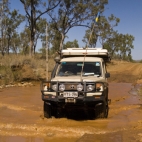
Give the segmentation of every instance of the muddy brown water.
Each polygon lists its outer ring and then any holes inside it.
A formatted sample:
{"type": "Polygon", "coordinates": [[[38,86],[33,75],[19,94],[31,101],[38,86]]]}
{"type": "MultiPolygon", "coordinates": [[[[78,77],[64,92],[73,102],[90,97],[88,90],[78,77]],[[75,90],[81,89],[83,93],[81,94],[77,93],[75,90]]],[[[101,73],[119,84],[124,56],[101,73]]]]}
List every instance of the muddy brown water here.
{"type": "Polygon", "coordinates": [[[107,119],[83,120],[79,120],[63,118],[58,119],[54,118],[48,119],[43,118],[43,112],[42,114],[43,104],[41,97],[40,89],[39,85],[34,86],[30,87],[16,87],[6,88],[0,91],[0,142],[62,142],[107,142],[138,142],[142,141],[142,95],[137,93],[140,86],[141,85],[133,87],[130,83],[110,83],[109,88],[109,98],[111,99],[111,103],[109,107],[109,115],[107,119]]]}

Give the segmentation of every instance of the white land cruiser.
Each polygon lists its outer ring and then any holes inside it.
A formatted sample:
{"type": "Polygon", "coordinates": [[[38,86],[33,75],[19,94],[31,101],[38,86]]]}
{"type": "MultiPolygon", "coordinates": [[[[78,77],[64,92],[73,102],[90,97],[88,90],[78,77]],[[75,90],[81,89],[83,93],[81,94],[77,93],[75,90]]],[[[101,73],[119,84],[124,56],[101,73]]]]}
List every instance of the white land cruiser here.
{"type": "Polygon", "coordinates": [[[107,118],[109,109],[108,104],[109,101],[108,96],[108,86],[107,79],[110,75],[106,69],[106,62],[110,60],[108,53],[106,49],[96,48],[89,48],[85,49],[81,48],[69,48],[61,51],[60,58],[55,58],[56,64],[52,73],[50,81],[42,81],[41,86],[42,99],[44,102],[43,110],[44,112],[44,117],[49,118],[52,116],[58,117],[63,114],[67,116],[70,115],[72,110],[82,109],[86,113],[87,113],[89,117],[98,118],[107,118]]]}

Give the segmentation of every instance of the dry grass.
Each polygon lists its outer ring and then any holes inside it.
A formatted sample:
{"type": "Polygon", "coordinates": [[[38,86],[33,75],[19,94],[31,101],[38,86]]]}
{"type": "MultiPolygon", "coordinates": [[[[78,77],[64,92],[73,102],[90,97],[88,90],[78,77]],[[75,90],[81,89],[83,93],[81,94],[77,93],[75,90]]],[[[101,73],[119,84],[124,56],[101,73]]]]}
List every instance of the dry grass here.
{"type": "Polygon", "coordinates": [[[138,83],[142,83],[142,63],[135,63],[123,61],[114,61],[116,60],[112,61],[109,65],[108,63],[107,68],[108,72],[112,73],[111,74],[111,79],[110,77],[109,81],[120,82],[125,82],[138,83]]]}
{"type": "MultiPolygon", "coordinates": [[[[0,85],[4,84],[8,84],[21,81],[29,81],[33,80],[34,81],[45,79],[46,75],[46,60],[44,59],[40,59],[40,56],[36,56],[35,58],[31,58],[28,56],[18,55],[10,55],[4,56],[4,57],[0,55],[0,85]]],[[[112,62],[108,64],[107,65],[107,69],[109,73],[110,71],[111,77],[107,80],[110,82],[121,82],[138,83],[142,83],[142,63],[135,63],[122,61],[118,61],[112,60],[112,62]]],[[[55,64],[54,60],[53,59],[49,59],[48,63],[49,63],[48,70],[50,73],[48,74],[50,74],[55,64]]]]}
{"type": "MultiPolygon", "coordinates": [[[[9,55],[1,56],[0,54],[0,85],[4,84],[10,84],[18,81],[29,80],[39,80],[43,78],[44,78],[46,69],[46,60],[44,59],[40,59],[39,57],[31,58],[29,56],[19,55],[9,55]]],[[[49,62],[48,71],[51,72],[55,64],[53,59],[49,59],[48,64],[49,62]]]]}

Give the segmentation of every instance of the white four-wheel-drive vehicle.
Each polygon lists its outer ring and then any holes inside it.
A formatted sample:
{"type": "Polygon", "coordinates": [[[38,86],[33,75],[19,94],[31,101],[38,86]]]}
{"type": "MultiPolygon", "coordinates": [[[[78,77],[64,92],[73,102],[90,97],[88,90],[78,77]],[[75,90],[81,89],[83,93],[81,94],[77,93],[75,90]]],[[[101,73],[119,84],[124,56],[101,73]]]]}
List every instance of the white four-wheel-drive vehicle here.
{"type": "Polygon", "coordinates": [[[43,111],[44,109],[44,116],[48,118],[52,116],[59,117],[63,115],[69,116],[73,110],[81,110],[85,112],[89,117],[98,118],[107,118],[108,114],[109,107],[108,106],[109,102],[108,95],[108,84],[107,79],[110,75],[106,69],[106,62],[111,60],[106,49],[98,48],[69,48],[61,51],[60,54],[60,58],[55,58],[56,64],[52,72],[51,79],[50,81],[42,81],[41,86],[42,99],[44,102],[43,111]]]}

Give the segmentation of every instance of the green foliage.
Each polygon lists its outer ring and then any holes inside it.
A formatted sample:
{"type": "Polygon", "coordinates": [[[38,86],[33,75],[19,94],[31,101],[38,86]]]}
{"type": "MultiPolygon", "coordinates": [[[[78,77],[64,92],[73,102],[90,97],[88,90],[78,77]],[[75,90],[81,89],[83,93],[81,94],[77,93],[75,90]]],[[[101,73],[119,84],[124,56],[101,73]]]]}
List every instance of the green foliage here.
{"type": "Polygon", "coordinates": [[[21,14],[19,14],[17,10],[10,11],[9,8],[9,1],[7,0],[2,0],[2,3],[0,3],[3,8],[0,9],[1,17],[2,20],[0,22],[1,32],[0,36],[1,34],[0,40],[1,38],[0,43],[1,41],[0,47],[0,51],[2,54],[3,55],[7,53],[8,55],[10,50],[11,50],[16,53],[17,53],[18,47],[20,44],[19,40],[19,36],[16,31],[20,24],[23,22],[24,18],[21,14]]]}
{"type": "Polygon", "coordinates": [[[84,36],[82,41],[89,47],[96,47],[97,38],[98,38],[97,32],[98,33],[98,29],[96,28],[92,31],[93,25],[94,23],[91,24],[91,28],[88,29],[88,30],[86,30],[85,36],[84,36]],[[92,32],[92,33],[91,32],[92,32]],[[90,40],[89,40],[90,39],[90,40]]]}
{"type": "MultiPolygon", "coordinates": [[[[101,16],[99,21],[97,25],[95,25],[95,28],[92,34],[91,39],[89,45],[91,47],[95,47],[97,40],[99,40],[103,47],[104,48],[108,50],[112,58],[117,59],[125,60],[130,61],[132,61],[131,50],[131,49],[135,48],[133,46],[134,37],[133,36],[128,34],[124,35],[125,34],[119,34],[116,30],[115,32],[114,28],[116,25],[117,27],[120,20],[120,19],[116,17],[113,14],[108,17],[109,18],[103,17],[101,16]]],[[[85,42],[87,44],[89,40],[91,32],[92,29],[89,29],[85,31],[87,32],[86,33],[84,37],[83,42],[85,42]]],[[[93,23],[91,26],[91,28],[93,27],[93,23]]]]}
{"type": "Polygon", "coordinates": [[[40,29],[43,21],[41,22],[40,23],[41,19],[41,16],[57,7],[60,2],[60,0],[49,0],[48,2],[39,0],[35,0],[31,1],[27,0],[20,0],[24,7],[24,8],[26,14],[26,18],[28,22],[28,26],[30,30],[30,46],[29,46],[30,48],[29,53],[30,51],[30,56],[33,56],[35,53],[37,39],[39,38],[39,30],[41,33],[40,29]]]}
{"type": "Polygon", "coordinates": [[[43,47],[39,49],[39,53],[41,53],[41,58],[46,59],[46,49],[47,48],[43,47]]]}
{"type": "Polygon", "coordinates": [[[94,20],[98,11],[102,14],[105,10],[104,6],[108,3],[108,0],[64,0],[49,0],[48,2],[44,0],[43,1],[39,0],[29,1],[31,0],[20,0],[23,5],[24,10],[26,15],[22,16],[17,10],[10,11],[9,6],[9,0],[2,0],[2,3],[0,3],[0,6],[4,6],[0,10],[2,20],[1,25],[2,33],[0,39],[1,44],[0,45],[0,51],[3,56],[10,51],[16,54],[21,53],[25,55],[30,53],[31,57],[35,52],[38,40],[40,39],[42,43],[42,47],[40,51],[42,58],[45,58],[45,54],[46,42],[47,42],[49,49],[49,54],[54,56],[57,51],[63,48],[79,47],[77,40],[71,41],[64,43],[65,38],[67,38],[67,34],[70,29],[74,27],[81,26],[87,28],[86,33],[83,38],[83,42],[85,42],[87,46],[91,47],[95,47],[98,39],[104,48],[108,49],[113,59],[114,58],[120,58],[120,59],[132,61],[131,51],[134,47],[133,46],[134,36],[127,34],[125,35],[121,34],[114,30],[115,27],[119,25],[120,19],[116,17],[112,14],[108,17],[100,16],[99,21],[95,23],[95,27],[93,31],[92,30],[94,25],[94,20]],[[24,20],[27,20],[25,29],[21,33],[17,33],[17,29],[24,20]],[[48,35],[46,35],[46,25],[48,22],[48,35]],[[48,18],[42,17],[45,14],[47,14],[48,18]],[[92,31],[92,35],[90,39],[90,36],[91,30],[92,31]],[[91,25],[87,24],[91,22],[91,25]],[[88,46],[89,39],[90,41],[88,46]]]}
{"type": "Polygon", "coordinates": [[[27,28],[25,28],[23,32],[20,33],[20,43],[21,41],[20,48],[20,53],[24,54],[25,55],[29,54],[29,50],[30,42],[29,40],[30,36],[30,30],[27,28]]]}
{"type": "Polygon", "coordinates": [[[107,0],[101,0],[97,1],[91,0],[84,0],[80,1],[76,0],[72,0],[68,1],[69,0],[63,0],[65,1],[61,1],[60,5],[54,10],[53,10],[49,12],[49,16],[51,17],[52,28],[60,33],[61,37],[60,46],[59,50],[63,48],[63,43],[66,36],[66,35],[71,28],[79,26],[85,27],[89,27],[87,23],[88,22],[94,20],[96,13],[97,15],[98,10],[102,12],[104,11],[104,5],[107,4],[107,0]],[[58,12],[55,12],[56,11],[58,12]]]}
{"type": "Polygon", "coordinates": [[[72,41],[74,42],[69,41],[65,43],[67,44],[64,44],[64,49],[69,48],[79,48],[78,41],[76,40],[72,41]]]}
{"type": "Polygon", "coordinates": [[[131,50],[131,49],[135,48],[133,47],[133,43],[134,37],[132,35],[126,34],[126,35],[115,33],[114,37],[110,38],[107,40],[106,41],[104,44],[104,48],[108,49],[108,50],[110,53],[112,58],[114,57],[114,53],[119,55],[120,59],[125,60],[132,61],[131,50]]]}

